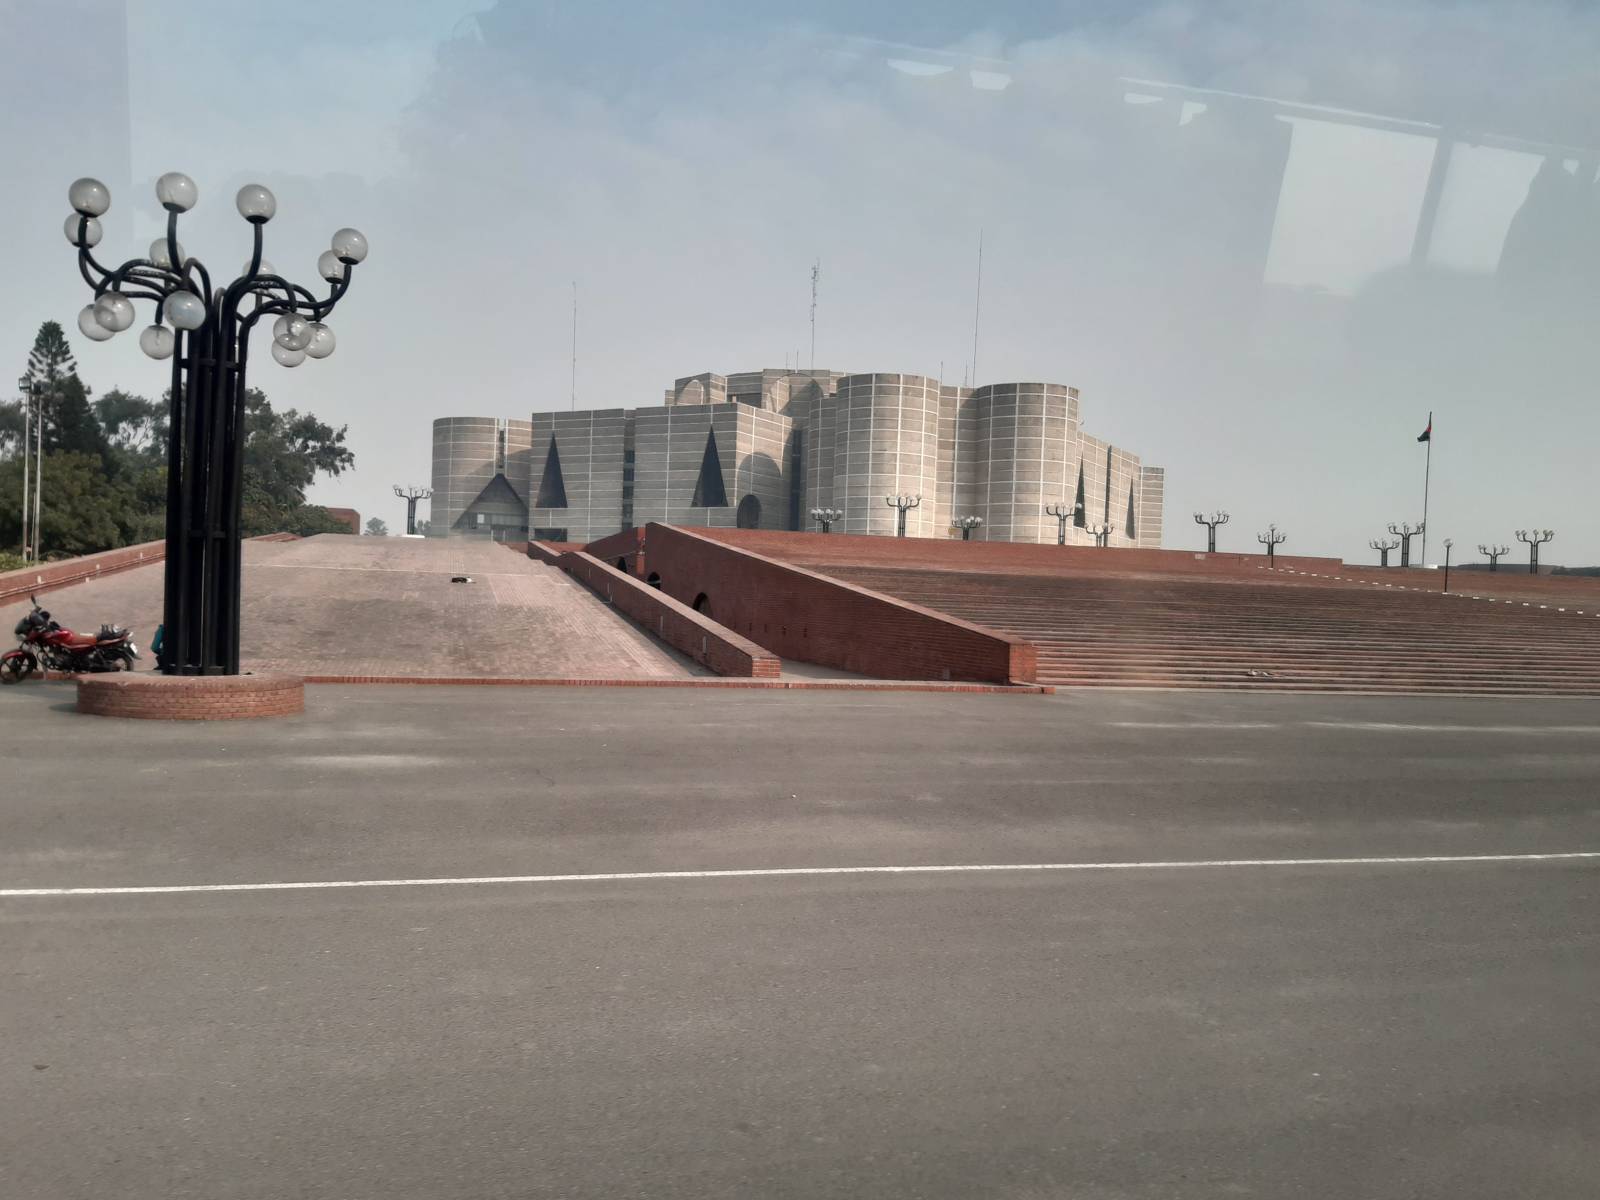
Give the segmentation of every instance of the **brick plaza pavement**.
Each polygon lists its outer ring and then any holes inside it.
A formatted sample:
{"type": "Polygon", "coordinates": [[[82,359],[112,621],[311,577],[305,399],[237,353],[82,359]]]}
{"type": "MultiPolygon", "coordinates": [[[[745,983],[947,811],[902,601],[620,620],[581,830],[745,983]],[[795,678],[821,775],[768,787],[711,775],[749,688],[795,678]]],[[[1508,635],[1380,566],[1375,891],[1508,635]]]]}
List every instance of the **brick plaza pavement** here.
{"type": "MultiPolygon", "coordinates": [[[[674,679],[707,673],[617,615],[599,599],[557,569],[539,564],[493,543],[325,535],[288,543],[246,543],[242,643],[245,669],[360,676],[437,676],[674,679]],[[472,577],[470,585],[450,582],[457,573],[472,577]]],[[[147,670],[154,666],[148,648],[161,617],[162,567],[159,563],[45,594],[40,602],[69,628],[94,631],[103,620],[133,626],[147,670]]],[[[0,631],[9,631],[27,607],[26,602],[0,608],[0,631]]]]}

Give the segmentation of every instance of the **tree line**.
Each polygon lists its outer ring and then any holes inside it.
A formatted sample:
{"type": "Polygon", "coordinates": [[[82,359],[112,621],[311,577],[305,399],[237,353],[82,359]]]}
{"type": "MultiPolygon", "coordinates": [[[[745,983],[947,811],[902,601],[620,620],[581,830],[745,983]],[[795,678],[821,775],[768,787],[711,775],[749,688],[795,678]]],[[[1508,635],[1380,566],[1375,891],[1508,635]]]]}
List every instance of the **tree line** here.
{"type": "MultiPolygon", "coordinates": [[[[18,386],[24,397],[0,404],[0,561],[0,567],[20,565],[24,457],[22,443],[25,395],[34,397],[33,413],[42,423],[42,476],[39,529],[35,541],[43,558],[74,556],[162,538],[165,532],[166,468],[169,396],[155,401],[115,388],[96,398],[82,380],[61,324],[48,320],[41,325],[18,386]]],[[[337,477],[355,464],[346,442],[347,425],[335,429],[308,413],[274,410],[264,393],[254,387],[246,391],[242,523],[245,536],[285,531],[303,535],[349,530],[322,507],[306,503],[305,492],[319,475],[337,477]]]]}

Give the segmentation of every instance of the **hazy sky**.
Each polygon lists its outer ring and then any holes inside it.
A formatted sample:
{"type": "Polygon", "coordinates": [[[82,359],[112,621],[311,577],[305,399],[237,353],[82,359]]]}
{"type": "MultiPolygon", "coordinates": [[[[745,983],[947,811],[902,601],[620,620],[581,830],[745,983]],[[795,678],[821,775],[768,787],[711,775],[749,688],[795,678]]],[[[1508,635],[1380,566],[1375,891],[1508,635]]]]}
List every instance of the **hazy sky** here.
{"type": "MultiPolygon", "coordinates": [[[[1390,2],[1165,4],[1033,2],[779,5],[722,0],[676,5],[439,0],[272,6],[133,0],[0,0],[0,132],[13,173],[0,200],[11,268],[0,296],[0,347],[19,373],[39,320],[73,321],[86,296],[60,228],[70,179],[96,173],[113,186],[107,250],[140,251],[160,229],[152,179],[169,168],[192,174],[203,197],[179,236],[217,271],[241,264],[249,244],[231,194],[252,179],[278,192],[266,256],[306,283],[332,229],[350,223],[368,232],[373,254],[334,318],[338,353],[289,372],[260,357],[251,380],[274,400],[348,425],[359,468],[313,496],[401,523],[392,483],[428,483],[431,418],[448,414],[516,416],[569,404],[572,280],[580,289],[579,407],[652,405],[676,375],[781,365],[808,346],[809,268],[823,260],[816,361],[836,369],[925,372],[957,383],[972,366],[974,256],[980,228],[986,247],[977,380],[1043,379],[1079,385],[1086,427],[1167,468],[1167,546],[1204,545],[1193,509],[1230,508],[1222,546],[1243,549],[1270,520],[1289,530],[1287,550],[1367,560],[1386,523],[1422,515],[1422,425],[1436,412],[1430,558],[1447,535],[1464,551],[1530,524],[1558,529],[1547,560],[1600,563],[1594,389],[1600,220],[1590,148],[1600,141],[1600,19],[1587,5],[1390,2]],[[1455,145],[1426,256],[1412,256],[1441,126],[1455,145]]],[[[126,338],[73,344],[89,386],[159,393],[166,377],[126,338]]]]}

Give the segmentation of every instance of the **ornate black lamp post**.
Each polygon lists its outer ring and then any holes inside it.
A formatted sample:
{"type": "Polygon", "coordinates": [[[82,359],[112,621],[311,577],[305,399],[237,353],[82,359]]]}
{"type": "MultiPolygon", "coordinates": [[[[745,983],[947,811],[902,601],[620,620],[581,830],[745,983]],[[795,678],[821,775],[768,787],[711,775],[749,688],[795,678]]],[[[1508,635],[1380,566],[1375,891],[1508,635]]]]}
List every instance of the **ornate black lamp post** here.
{"type": "Polygon", "coordinates": [[[406,534],[411,535],[416,534],[416,508],[419,500],[431,498],[432,493],[430,488],[419,486],[405,486],[395,485],[393,489],[396,496],[407,501],[406,534]]]}
{"type": "Polygon", "coordinates": [[[906,536],[907,519],[906,515],[909,510],[919,507],[922,501],[922,495],[899,495],[886,497],[886,505],[898,509],[897,536],[902,538],[906,536]]]}
{"type": "Polygon", "coordinates": [[[1269,524],[1268,530],[1257,535],[1257,541],[1266,546],[1266,552],[1269,559],[1269,569],[1275,565],[1275,548],[1286,541],[1286,533],[1279,531],[1275,524],[1269,524]]]}
{"type": "Polygon", "coordinates": [[[1195,522],[1208,527],[1208,553],[1216,553],[1216,531],[1218,526],[1228,523],[1230,519],[1230,514],[1219,510],[1207,516],[1199,511],[1194,514],[1195,522]]]}
{"type": "Polygon", "coordinates": [[[1369,540],[1369,547],[1380,552],[1380,567],[1385,568],[1389,567],[1389,552],[1400,545],[1399,539],[1390,540],[1381,538],[1369,540]]]}
{"type": "Polygon", "coordinates": [[[1114,525],[1105,523],[1087,525],[1087,532],[1095,538],[1095,543],[1098,548],[1107,548],[1109,544],[1109,537],[1114,531],[1114,525]]]}
{"type": "Polygon", "coordinates": [[[1485,555],[1489,561],[1489,570],[1492,574],[1497,571],[1499,558],[1509,552],[1509,546],[1489,544],[1479,544],[1478,549],[1479,553],[1485,555]]]}
{"type": "Polygon", "coordinates": [[[187,256],[177,239],[177,217],[197,203],[197,187],[191,178],[173,171],[157,180],[156,195],[168,213],[167,234],[150,245],[149,254],[108,271],[90,252],[103,236],[98,218],[110,208],[109,190],[98,180],[84,177],[71,184],[65,234],[78,251],[79,270],[96,298],[79,313],[79,331],[101,342],[133,326],[136,298],[154,302],[154,321],[139,334],[139,346],[153,359],[173,359],[170,391],[162,670],[169,674],[238,674],[241,567],[241,522],[246,362],[250,334],[257,322],[274,316],[272,357],[287,368],[332,354],[336,337],[323,321],[349,287],[354,268],[369,252],[365,236],[351,228],[340,229],[318,261],[318,272],[331,286],[325,300],[279,276],[262,257],[263,227],[276,213],[276,199],[266,187],[251,183],[237,192],[236,208],[253,229],[253,249],[240,277],[216,288],[201,261],[187,256]]]}
{"type": "Polygon", "coordinates": [[[812,508],[809,513],[811,519],[820,525],[822,533],[826,534],[830,532],[832,524],[843,520],[845,515],[842,510],[831,508],[820,508],[812,508]]]}
{"type": "Polygon", "coordinates": [[[1423,523],[1413,526],[1408,523],[1403,522],[1399,524],[1391,523],[1388,527],[1389,532],[1400,539],[1401,557],[1400,567],[1410,567],[1410,543],[1412,538],[1422,533],[1425,527],[1423,523]]]}
{"type": "Polygon", "coordinates": [[[1077,514],[1079,506],[1075,503],[1070,505],[1064,502],[1059,502],[1046,506],[1045,510],[1047,514],[1055,517],[1058,521],[1058,545],[1065,545],[1068,524],[1077,514]]]}
{"type": "Polygon", "coordinates": [[[984,523],[984,518],[974,515],[970,515],[957,518],[951,523],[962,530],[962,541],[969,541],[972,531],[984,523]]]}
{"type": "Polygon", "coordinates": [[[1538,574],[1539,552],[1539,546],[1553,539],[1554,532],[1548,529],[1540,530],[1516,530],[1516,539],[1530,546],[1530,574],[1538,574]]]}

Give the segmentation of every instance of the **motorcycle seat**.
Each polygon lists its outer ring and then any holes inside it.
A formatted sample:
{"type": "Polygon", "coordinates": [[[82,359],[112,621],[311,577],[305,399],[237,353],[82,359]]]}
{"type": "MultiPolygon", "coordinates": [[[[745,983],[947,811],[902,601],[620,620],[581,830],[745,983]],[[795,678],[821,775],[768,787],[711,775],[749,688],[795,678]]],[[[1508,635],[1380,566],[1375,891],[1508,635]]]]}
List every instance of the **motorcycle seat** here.
{"type": "Polygon", "coordinates": [[[74,649],[81,649],[93,647],[98,643],[98,639],[91,635],[72,633],[65,644],[74,649]]]}

